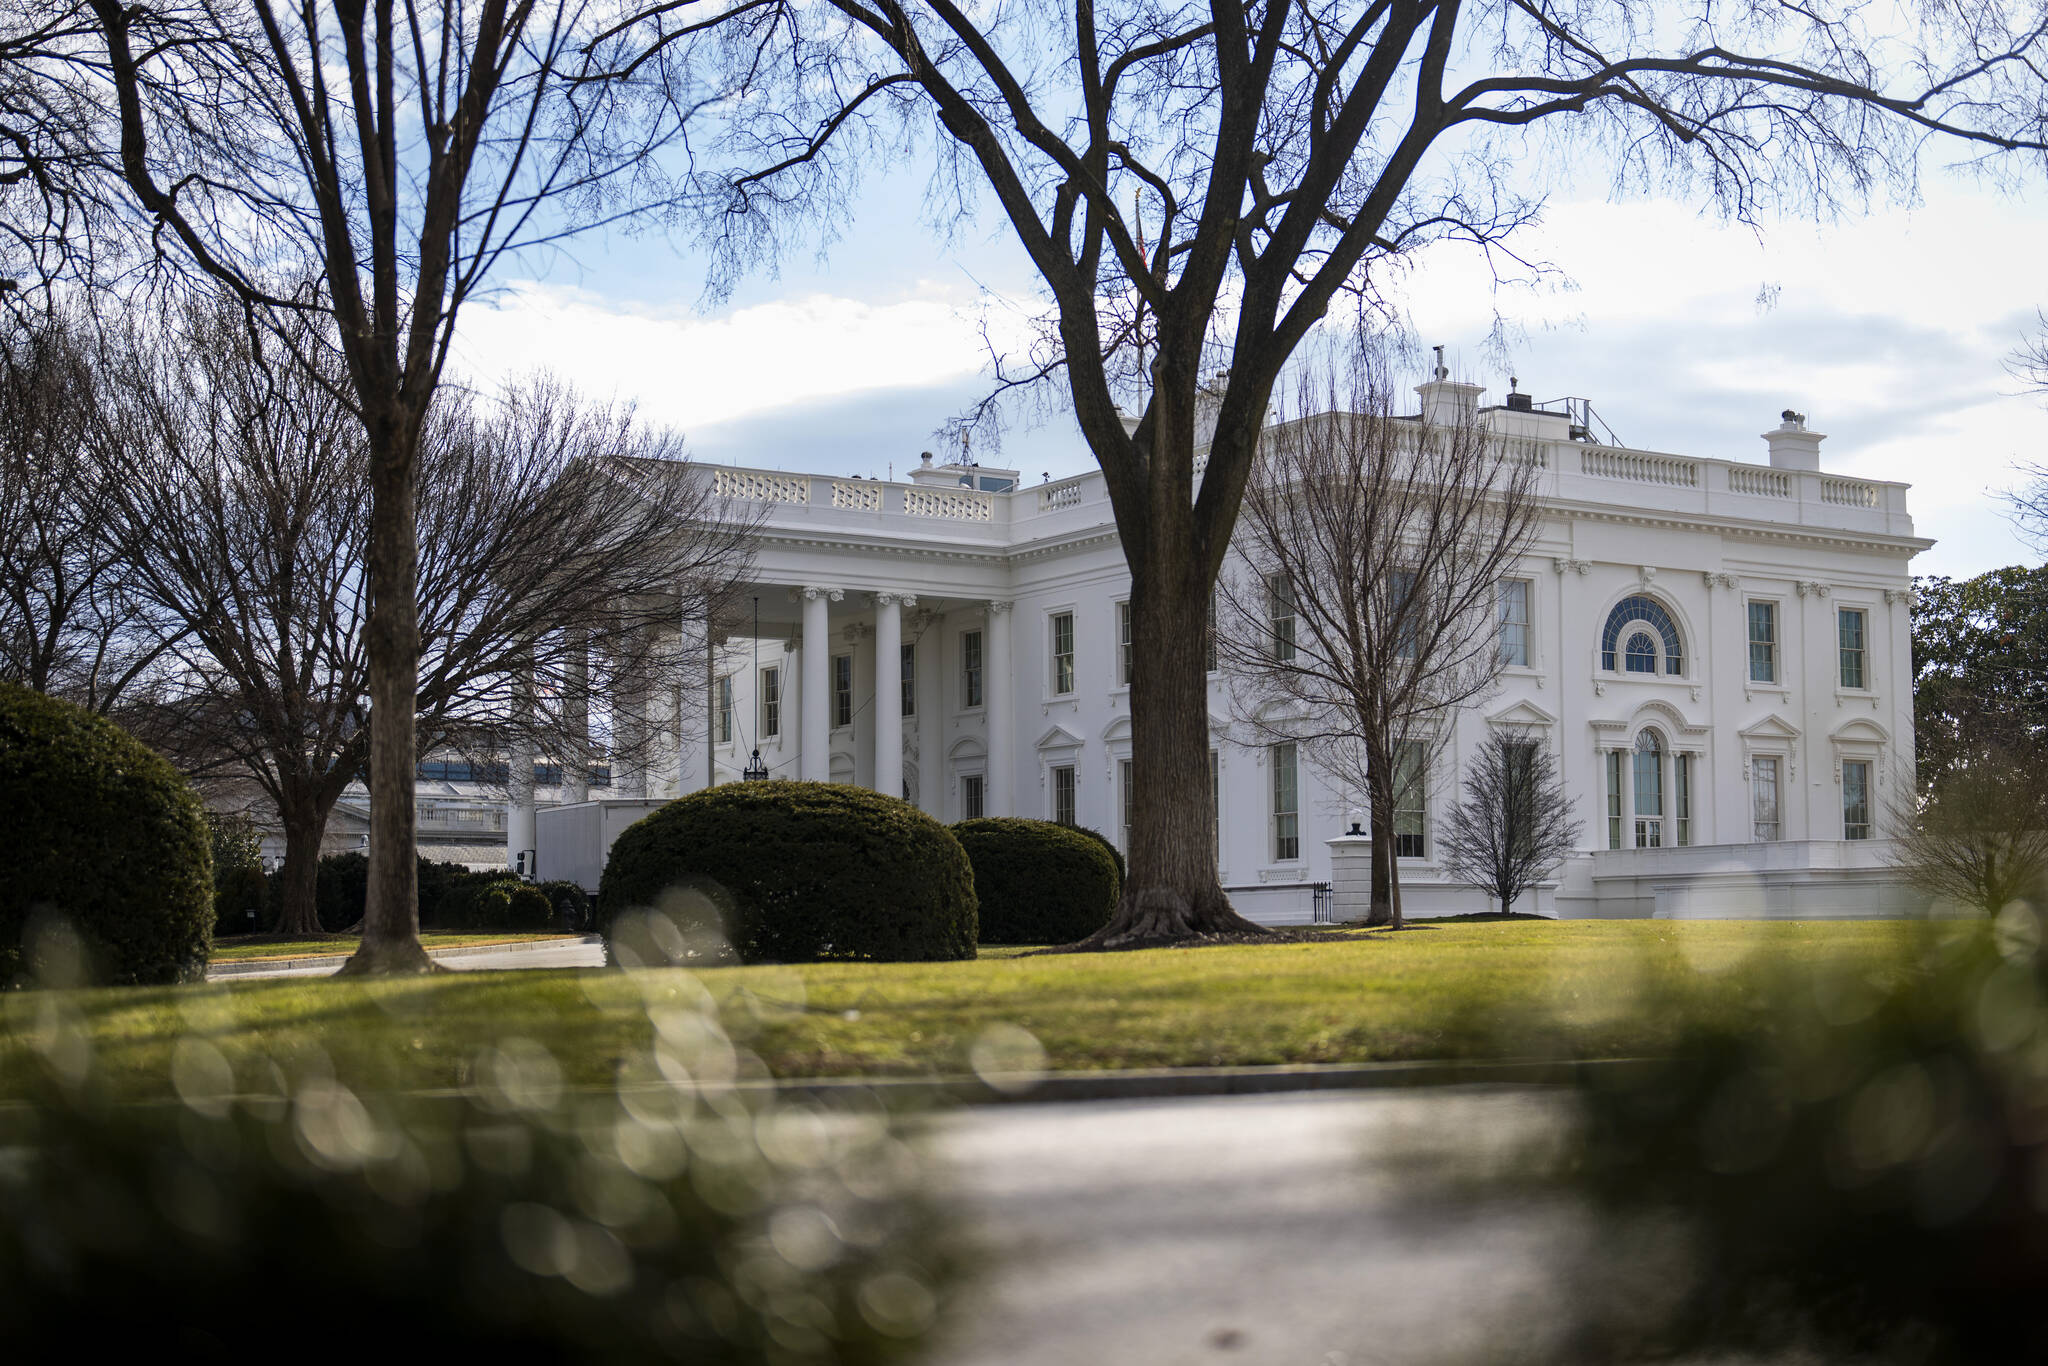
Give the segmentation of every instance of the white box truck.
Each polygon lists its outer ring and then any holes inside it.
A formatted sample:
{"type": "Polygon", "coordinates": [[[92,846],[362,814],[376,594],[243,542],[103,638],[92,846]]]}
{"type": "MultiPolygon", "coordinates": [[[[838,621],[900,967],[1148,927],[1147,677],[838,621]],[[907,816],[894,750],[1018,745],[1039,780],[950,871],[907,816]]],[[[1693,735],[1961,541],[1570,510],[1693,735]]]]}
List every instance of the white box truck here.
{"type": "Polygon", "coordinates": [[[602,799],[542,808],[536,812],[536,879],[573,881],[594,896],[612,845],[625,828],[668,803],[666,799],[602,799]]]}

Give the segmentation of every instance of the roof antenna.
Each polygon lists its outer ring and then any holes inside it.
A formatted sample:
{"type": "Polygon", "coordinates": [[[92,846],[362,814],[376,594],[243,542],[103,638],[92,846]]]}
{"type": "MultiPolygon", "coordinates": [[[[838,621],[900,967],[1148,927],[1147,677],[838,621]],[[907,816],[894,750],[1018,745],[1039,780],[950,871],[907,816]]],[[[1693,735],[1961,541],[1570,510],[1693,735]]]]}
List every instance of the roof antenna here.
{"type": "Polygon", "coordinates": [[[1437,345],[1432,348],[1436,357],[1436,363],[1434,376],[1437,381],[1442,381],[1448,378],[1448,371],[1444,364],[1444,345],[1437,345]]]}

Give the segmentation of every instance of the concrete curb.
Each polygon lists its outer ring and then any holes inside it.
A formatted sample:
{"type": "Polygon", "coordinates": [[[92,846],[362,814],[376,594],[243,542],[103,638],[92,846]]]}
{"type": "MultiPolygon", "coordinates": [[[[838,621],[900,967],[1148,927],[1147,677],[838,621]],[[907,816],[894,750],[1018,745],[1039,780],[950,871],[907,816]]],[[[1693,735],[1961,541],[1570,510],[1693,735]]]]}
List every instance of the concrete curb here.
{"type": "MultiPolygon", "coordinates": [[[[205,979],[210,982],[245,977],[254,977],[320,966],[331,963],[338,967],[348,956],[345,952],[297,957],[231,961],[209,966],[205,979]]],[[[426,950],[431,959],[505,954],[603,944],[603,935],[564,935],[551,938],[472,946],[445,946],[426,950]]]]}

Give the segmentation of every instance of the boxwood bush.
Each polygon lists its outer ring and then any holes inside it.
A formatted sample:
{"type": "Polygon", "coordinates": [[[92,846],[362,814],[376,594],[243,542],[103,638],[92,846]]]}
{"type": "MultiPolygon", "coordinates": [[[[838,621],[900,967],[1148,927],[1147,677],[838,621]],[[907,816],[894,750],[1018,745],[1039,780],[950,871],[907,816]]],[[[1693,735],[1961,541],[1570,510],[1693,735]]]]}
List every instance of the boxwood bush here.
{"type": "Polygon", "coordinates": [[[1017,818],[976,818],[950,827],[971,861],[980,916],[980,942],[992,944],[1065,944],[1085,937],[1107,924],[1121,886],[1115,864],[1094,833],[1046,821],[1017,818]]]}
{"type": "Polygon", "coordinates": [[[829,959],[896,961],[967,959],[975,956],[977,917],[973,872],[959,843],[943,826],[905,801],[861,788],[816,782],[758,781],[716,787],[682,797],[626,828],[613,846],[599,889],[599,927],[617,944],[623,919],[658,910],[686,920],[716,915],[718,926],[688,925],[686,931],[714,928],[743,962],[829,959]]]}
{"type": "Polygon", "coordinates": [[[30,938],[41,924],[68,924],[84,954],[81,966],[94,980],[116,984],[169,983],[202,977],[211,948],[214,902],[209,832],[198,797],[170,764],[114,724],[76,706],[12,685],[0,685],[0,811],[5,813],[11,858],[0,884],[0,984],[56,968],[38,964],[30,938]]]}
{"type": "Polygon", "coordinates": [[[1088,827],[1076,826],[1075,831],[1095,841],[1108,853],[1114,864],[1117,876],[1117,888],[1112,898],[1112,902],[1120,898],[1123,885],[1128,879],[1128,871],[1124,854],[1110,838],[1101,832],[1088,827]]]}

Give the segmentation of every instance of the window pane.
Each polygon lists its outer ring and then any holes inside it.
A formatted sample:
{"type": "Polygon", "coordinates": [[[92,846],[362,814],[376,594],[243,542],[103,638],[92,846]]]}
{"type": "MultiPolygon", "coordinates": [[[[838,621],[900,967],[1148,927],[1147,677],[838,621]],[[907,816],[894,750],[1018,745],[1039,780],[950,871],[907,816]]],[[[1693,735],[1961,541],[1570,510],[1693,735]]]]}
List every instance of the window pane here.
{"type": "Polygon", "coordinates": [[[1075,789],[1076,771],[1072,765],[1054,766],[1051,771],[1052,785],[1052,808],[1051,819],[1058,824],[1071,825],[1076,824],[1076,793],[1075,789]]]}
{"type": "Polygon", "coordinates": [[[1757,841],[1776,841],[1780,836],[1780,825],[1778,779],[1778,760],[1774,757],[1759,757],[1753,760],[1752,773],[1753,832],[1757,841]]]}
{"type": "Polygon", "coordinates": [[[983,776],[979,774],[967,774],[961,776],[962,811],[964,819],[979,819],[983,814],[984,807],[983,794],[983,776]]]}
{"type": "Polygon", "coordinates": [[[1626,647],[1625,658],[1626,671],[1633,673],[1654,673],[1656,669],[1656,644],[1647,633],[1637,633],[1630,638],[1626,647]]]}
{"type": "Polygon", "coordinates": [[[1692,756],[1688,754],[1676,754],[1674,760],[1676,834],[1676,844],[1687,847],[1691,842],[1692,791],[1692,756]]]}
{"type": "Polygon", "coordinates": [[[1128,858],[1131,849],[1130,830],[1130,812],[1131,782],[1133,767],[1131,760],[1126,759],[1118,761],[1118,789],[1120,842],[1128,858]]]}
{"type": "Polygon", "coordinates": [[[1121,686],[1128,686],[1131,680],[1132,660],[1132,620],[1130,603],[1126,601],[1117,603],[1117,625],[1119,650],[1117,683],[1121,686]]]}
{"type": "Polygon", "coordinates": [[[1269,751],[1272,770],[1272,794],[1275,862],[1290,861],[1299,858],[1298,800],[1296,746],[1290,742],[1272,745],[1269,751]]]}
{"type": "Polygon", "coordinates": [[[1841,687],[1860,689],[1865,688],[1865,633],[1866,615],[1862,610],[1842,609],[1838,611],[1838,627],[1841,687]]]}
{"type": "Polygon", "coordinates": [[[780,697],[779,692],[779,668],[762,669],[760,698],[761,708],[761,734],[765,737],[779,736],[780,697]]]}
{"type": "Polygon", "coordinates": [[[1521,580],[1507,580],[1500,583],[1499,604],[1500,639],[1499,644],[1500,662],[1505,666],[1527,667],[1530,662],[1529,637],[1529,582],[1521,580]]]}
{"type": "Polygon", "coordinates": [[[1397,570],[1390,575],[1390,614],[1396,623],[1395,658],[1414,658],[1418,650],[1422,616],[1427,609],[1417,588],[1417,576],[1413,571],[1397,570]]]}
{"type": "Polygon", "coordinates": [[[1052,687],[1055,694],[1066,694],[1074,691],[1074,663],[1073,618],[1072,613],[1057,613],[1051,619],[1053,672],[1052,687]]]}
{"type": "Polygon", "coordinates": [[[1748,609],[1749,676],[1752,682],[1776,683],[1775,656],[1775,604],[1766,602],[1749,602],[1748,609]]]}
{"type": "Polygon", "coordinates": [[[1871,764],[1867,761],[1848,761],[1843,764],[1843,777],[1844,839],[1863,840],[1871,838],[1870,802],[1869,797],[1871,764]]]}
{"type": "Polygon", "coordinates": [[[1427,857],[1425,768],[1426,752],[1421,744],[1408,742],[1400,745],[1396,752],[1394,810],[1394,840],[1396,857],[1421,858],[1427,857]]]}
{"type": "Polygon", "coordinates": [[[733,740],[734,704],[733,680],[731,674],[718,678],[717,711],[717,738],[720,743],[729,743],[733,740]]]}
{"type": "Polygon", "coordinates": [[[1290,584],[1284,574],[1276,573],[1268,577],[1267,590],[1271,653],[1274,659],[1281,661],[1291,661],[1296,655],[1296,614],[1290,584]]]}
{"type": "Polygon", "coordinates": [[[914,716],[916,712],[916,650],[914,644],[904,644],[900,648],[901,715],[907,717],[914,716]]]}
{"type": "Polygon", "coordinates": [[[961,638],[962,680],[963,706],[969,708],[982,706],[982,649],[983,637],[980,631],[964,632],[961,638]]]}

